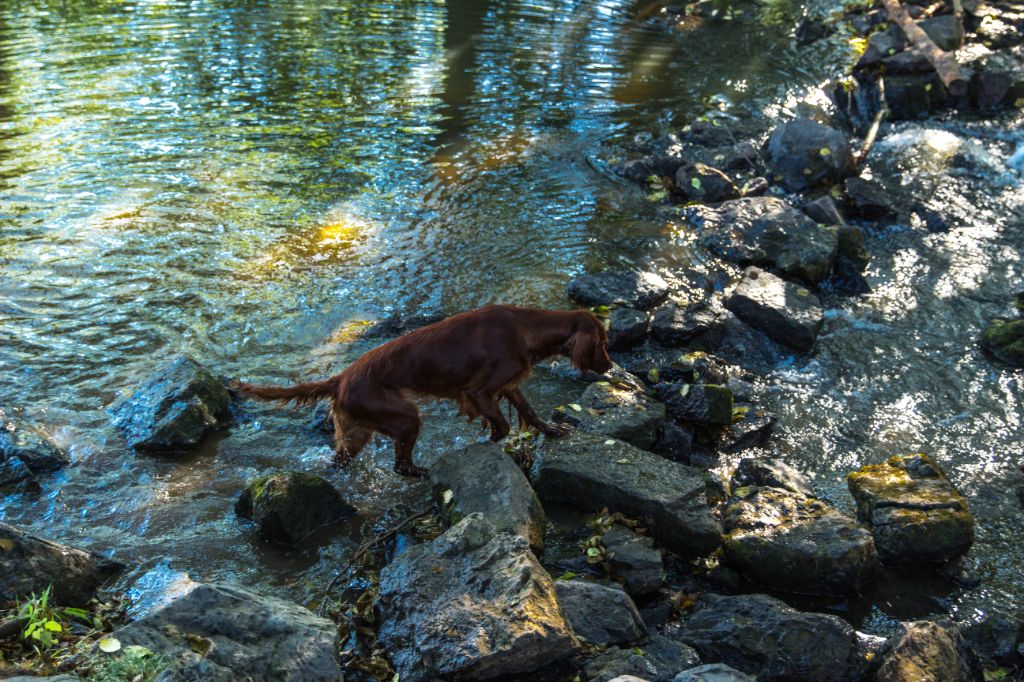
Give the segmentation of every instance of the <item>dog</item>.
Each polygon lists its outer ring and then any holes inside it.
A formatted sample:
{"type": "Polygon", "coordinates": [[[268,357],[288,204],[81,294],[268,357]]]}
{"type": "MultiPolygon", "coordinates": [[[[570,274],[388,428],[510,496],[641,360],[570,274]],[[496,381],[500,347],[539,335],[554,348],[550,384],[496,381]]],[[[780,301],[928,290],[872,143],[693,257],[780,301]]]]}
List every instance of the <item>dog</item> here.
{"type": "Polygon", "coordinates": [[[237,382],[233,385],[245,394],[261,399],[304,405],[330,398],[335,432],[335,465],[347,466],[377,432],[394,440],[396,473],[425,478],[427,470],[414,464],[412,456],[422,421],[413,398],[451,399],[470,421],[481,418],[493,442],[501,441],[511,429],[498,404],[504,397],[518,412],[520,428],[532,427],[551,437],[566,435],[568,427],[548,423],[539,418],[519,388],[539,361],[558,355],[567,355],[576,369],[604,374],[613,366],[607,351],[607,333],[601,321],[589,311],[553,311],[504,305],[487,305],[420,328],[365,353],[341,373],[325,380],[288,387],[261,386],[237,382]]]}

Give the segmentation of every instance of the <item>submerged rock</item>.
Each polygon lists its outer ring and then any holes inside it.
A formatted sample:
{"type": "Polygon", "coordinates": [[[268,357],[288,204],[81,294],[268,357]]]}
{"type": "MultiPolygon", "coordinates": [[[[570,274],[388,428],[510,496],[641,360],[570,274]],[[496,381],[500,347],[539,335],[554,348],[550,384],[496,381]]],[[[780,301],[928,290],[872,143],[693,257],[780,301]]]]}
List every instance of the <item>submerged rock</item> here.
{"type": "Polygon", "coordinates": [[[430,475],[451,524],[456,524],[471,513],[480,512],[501,532],[508,532],[524,538],[536,552],[543,548],[545,516],[540,502],[522,471],[498,444],[488,441],[474,444],[460,451],[447,454],[430,468],[430,475]],[[446,490],[451,492],[450,498],[446,498],[446,490]]]}
{"type": "Polygon", "coordinates": [[[770,588],[807,594],[846,594],[859,591],[873,579],[879,565],[872,535],[849,518],[837,512],[821,501],[781,489],[750,487],[737,489],[727,503],[723,514],[725,562],[749,579],[770,588]]]}
{"type": "Polygon", "coordinates": [[[355,513],[355,508],[345,502],[338,491],[326,480],[318,476],[297,472],[285,472],[260,477],[251,482],[246,490],[242,492],[235,506],[236,513],[244,517],[253,519],[258,524],[260,533],[266,540],[287,544],[295,544],[319,528],[329,525],[355,513]]]}
{"type": "Polygon", "coordinates": [[[882,660],[875,677],[876,682],[917,682],[923,680],[941,680],[945,682],[968,682],[976,679],[969,664],[960,656],[955,635],[933,622],[922,621],[906,624],[904,633],[896,638],[882,660]]]}
{"type": "Polygon", "coordinates": [[[685,346],[692,349],[710,351],[719,347],[726,333],[725,320],[726,312],[709,305],[703,304],[681,307],[674,303],[668,303],[656,309],[651,327],[651,335],[662,344],[669,346],[685,346]]]}
{"type": "Polygon", "coordinates": [[[578,645],[556,599],[554,582],[541,566],[523,538],[507,533],[499,533],[482,514],[472,513],[433,541],[410,547],[382,570],[377,608],[379,619],[378,641],[389,654],[395,671],[407,682],[454,676],[488,679],[505,675],[521,676],[574,652],[578,645]]]}
{"type": "Polygon", "coordinates": [[[719,661],[754,676],[760,681],[811,680],[851,681],[857,678],[860,669],[855,632],[851,626],[836,616],[798,611],[767,595],[720,596],[708,594],[702,597],[697,609],[680,625],[666,633],[695,648],[703,660],[719,661]]]}
{"type": "Polygon", "coordinates": [[[641,342],[646,338],[650,321],[648,314],[643,311],[625,307],[616,307],[610,312],[608,330],[608,347],[613,350],[620,350],[628,348],[641,342]]]}
{"type": "Polygon", "coordinates": [[[538,451],[531,478],[539,498],[567,504],[589,511],[598,511],[605,507],[634,518],[648,519],[660,544],[676,554],[689,557],[712,551],[720,543],[720,528],[706,497],[706,474],[700,470],[676,463],[621,442],[575,431],[564,439],[546,440],[538,451]]]}
{"type": "Polygon", "coordinates": [[[667,297],[670,291],[669,286],[659,275],[648,272],[622,271],[606,271],[599,273],[582,275],[570,282],[568,289],[569,298],[582,305],[591,306],[602,306],[621,305],[643,310],[651,309],[667,297]]]}
{"type": "Polygon", "coordinates": [[[744,458],[739,463],[730,481],[731,488],[735,490],[742,487],[753,486],[777,488],[800,494],[809,497],[815,497],[809,481],[804,475],[786,463],[770,458],[744,458]]]}
{"type": "Polygon", "coordinates": [[[647,397],[642,390],[619,383],[597,381],[586,388],[578,402],[555,414],[557,419],[583,431],[620,440],[646,450],[652,449],[666,420],[665,405],[647,397]]]}
{"type": "Polygon", "coordinates": [[[880,558],[886,564],[942,563],[957,558],[968,550],[974,539],[974,523],[965,498],[957,491],[938,465],[926,454],[894,456],[882,464],[866,466],[848,475],[848,486],[857,503],[858,518],[870,526],[880,558]]]}
{"type": "Polygon", "coordinates": [[[113,424],[123,432],[130,446],[138,450],[169,452],[186,451],[196,446],[205,435],[227,422],[230,397],[223,384],[195,361],[186,356],[179,356],[155,368],[139,388],[114,402],[109,409],[113,424]]]}
{"type": "Polygon", "coordinates": [[[632,596],[642,596],[656,593],[661,586],[664,576],[664,567],[661,552],[653,547],[653,541],[650,537],[638,535],[628,528],[620,524],[616,524],[602,536],[601,543],[605,549],[605,558],[611,575],[621,582],[626,591],[632,596]]]}
{"type": "Polygon", "coordinates": [[[780,199],[772,197],[745,197],[723,203],[719,207],[689,206],[682,209],[681,215],[701,232],[701,243],[718,255],[743,265],[749,264],[773,268],[813,283],[824,281],[831,271],[838,247],[838,236],[835,228],[813,222],[807,215],[780,199]]]}
{"type": "Polygon", "coordinates": [[[143,646],[168,658],[171,667],[160,679],[230,682],[244,679],[261,680],[337,682],[342,673],[339,657],[340,644],[336,625],[291,602],[261,595],[233,585],[195,583],[183,595],[113,633],[113,637],[125,644],[143,646]]]}
{"type": "Polygon", "coordinates": [[[717,169],[702,163],[685,164],[679,168],[675,176],[676,192],[680,194],[684,201],[697,201],[707,203],[716,203],[727,200],[739,198],[740,192],[729,176],[717,169]]]}
{"type": "Polygon", "coordinates": [[[724,664],[717,663],[700,666],[682,671],[674,678],[673,682],[754,682],[755,678],[724,664]]]}
{"type": "Polygon", "coordinates": [[[853,156],[847,137],[838,131],[806,118],[799,118],[781,125],[775,129],[768,141],[769,162],[773,172],[789,191],[800,191],[820,185],[831,185],[841,180],[853,170],[853,156]]]}
{"type": "Polygon", "coordinates": [[[923,118],[944,105],[947,100],[947,92],[935,72],[923,74],[888,75],[884,76],[884,98],[892,120],[907,120],[923,118]]]}
{"type": "Polygon", "coordinates": [[[669,415],[675,420],[722,426],[731,425],[733,416],[733,393],[725,386],[706,384],[671,383],[660,383],[655,388],[655,393],[659,400],[664,402],[669,415]]]}
{"type": "Polygon", "coordinates": [[[70,459],[66,452],[55,444],[52,440],[35,425],[24,421],[15,421],[11,410],[0,407],[0,462],[15,459],[19,460],[34,474],[55,472],[70,463],[70,459]]]}
{"type": "Polygon", "coordinates": [[[36,493],[41,492],[41,487],[32,472],[25,463],[18,459],[12,458],[0,462],[0,493],[36,493]]]}
{"type": "Polygon", "coordinates": [[[663,428],[662,433],[654,447],[653,451],[662,456],[689,465],[694,446],[695,433],[693,425],[681,425],[669,420],[663,428]]]}
{"type": "Polygon", "coordinates": [[[808,352],[812,349],[823,320],[824,312],[818,298],[810,291],[751,266],[744,271],[744,276],[726,300],[725,305],[742,321],[763,332],[774,340],[802,352],[808,352]]]}
{"type": "Polygon", "coordinates": [[[100,586],[123,569],[125,565],[95,553],[84,551],[31,534],[14,526],[0,522],[0,601],[12,601],[24,598],[33,593],[39,595],[52,583],[50,603],[63,606],[84,606],[100,586]]]}
{"type": "Polygon", "coordinates": [[[747,405],[733,407],[733,421],[729,426],[718,445],[719,450],[726,453],[733,453],[764,444],[769,438],[773,430],[775,421],[767,412],[747,405]]]}
{"type": "Polygon", "coordinates": [[[997,319],[983,332],[980,341],[980,346],[999,360],[1014,367],[1024,367],[1024,319],[1017,319],[1008,321],[997,319]]]}
{"type": "Polygon", "coordinates": [[[576,635],[589,644],[596,646],[612,644],[629,644],[647,636],[647,630],[633,601],[623,589],[580,580],[560,580],[555,582],[558,603],[576,635]]]}

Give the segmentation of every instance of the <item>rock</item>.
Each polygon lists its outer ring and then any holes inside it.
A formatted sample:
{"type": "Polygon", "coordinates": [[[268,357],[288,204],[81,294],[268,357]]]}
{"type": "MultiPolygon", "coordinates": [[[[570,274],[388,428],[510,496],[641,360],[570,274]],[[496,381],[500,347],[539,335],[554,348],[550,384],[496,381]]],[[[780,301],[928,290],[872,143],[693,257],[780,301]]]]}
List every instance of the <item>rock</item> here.
{"type": "Polygon", "coordinates": [[[755,678],[747,675],[729,666],[719,663],[700,666],[681,672],[675,677],[673,682],[755,682],[755,678]]]}
{"type": "Polygon", "coordinates": [[[55,472],[70,463],[70,459],[66,452],[58,446],[36,426],[24,421],[16,422],[10,410],[0,407],[0,462],[12,459],[18,459],[35,474],[55,472]]]}
{"type": "Polygon", "coordinates": [[[835,28],[821,21],[807,17],[803,17],[796,27],[794,36],[797,44],[801,46],[809,45],[822,39],[832,34],[835,28]]]}
{"type": "Polygon", "coordinates": [[[698,665],[700,661],[698,654],[693,648],[681,642],[659,634],[652,634],[647,644],[641,647],[644,654],[654,665],[657,672],[654,678],[656,682],[662,680],[668,681],[673,680],[675,672],[698,665]]]}
{"type": "Polygon", "coordinates": [[[825,195],[803,206],[802,210],[806,215],[817,223],[821,224],[839,226],[845,225],[846,222],[834,200],[830,196],[825,195]]]}
{"type": "Polygon", "coordinates": [[[617,307],[610,312],[608,331],[608,347],[612,350],[621,350],[640,343],[646,338],[650,320],[646,312],[626,307],[617,307]]]}
{"type": "Polygon", "coordinates": [[[51,603],[56,605],[81,607],[86,605],[98,588],[124,568],[123,564],[92,552],[87,552],[34,535],[0,521],[0,602],[23,599],[32,593],[41,594],[52,582],[51,603]]]}
{"type": "Polygon", "coordinates": [[[670,620],[672,616],[673,606],[666,598],[649,604],[640,609],[641,616],[649,630],[659,628],[670,620]]]}
{"type": "Polygon", "coordinates": [[[623,679],[638,679],[648,681],[653,681],[658,672],[653,663],[644,656],[630,649],[621,649],[617,647],[611,647],[604,652],[588,660],[584,666],[584,678],[589,682],[610,682],[623,679]]]}
{"type": "Polygon", "coordinates": [[[993,109],[1002,103],[1011,89],[1013,82],[1011,75],[1005,72],[989,71],[981,71],[973,74],[969,84],[970,97],[973,104],[978,108],[984,110],[993,109]]]}
{"type": "Polygon", "coordinates": [[[976,620],[965,624],[961,624],[959,630],[968,649],[976,653],[988,669],[1002,666],[1019,667],[1024,653],[1024,619],[1021,613],[1004,613],[997,611],[989,611],[976,620]]]}
{"type": "Polygon", "coordinates": [[[769,181],[761,176],[753,178],[746,183],[741,190],[741,197],[758,197],[764,195],[770,187],[769,181]]]}
{"type": "Polygon", "coordinates": [[[623,650],[617,647],[612,647],[587,662],[584,669],[585,680],[605,682],[631,676],[637,676],[641,679],[653,682],[671,682],[678,670],[696,665],[700,662],[696,652],[690,647],[682,643],[659,634],[651,634],[648,644],[623,650]]]}
{"type": "Polygon", "coordinates": [[[618,383],[599,381],[587,387],[578,402],[556,412],[555,419],[592,434],[613,438],[646,450],[652,449],[666,420],[665,406],[647,397],[643,391],[618,383]]]}
{"type": "Polygon", "coordinates": [[[768,146],[769,163],[773,172],[789,191],[800,191],[821,185],[831,185],[841,180],[854,169],[852,153],[847,137],[838,131],[806,118],[799,118],[777,127],[769,139],[768,146]]]}
{"type": "Polygon", "coordinates": [[[922,74],[929,74],[934,71],[934,67],[925,55],[915,50],[906,50],[882,59],[882,63],[883,73],[891,75],[922,74]]]}
{"type": "Polygon", "coordinates": [[[445,319],[445,315],[438,313],[426,313],[406,316],[396,314],[377,321],[367,327],[360,337],[364,339],[379,338],[395,338],[420,328],[440,321],[445,319]]]}
{"type": "Polygon", "coordinates": [[[623,271],[606,271],[595,274],[586,274],[578,277],[569,284],[568,291],[569,298],[579,304],[588,306],[619,305],[645,310],[654,307],[668,296],[670,289],[668,284],[657,274],[647,272],[623,271]]]}
{"type": "Polygon", "coordinates": [[[957,50],[963,43],[964,35],[962,26],[955,16],[948,14],[925,19],[917,23],[940,50],[947,51],[957,50]]]}
{"type": "Polygon", "coordinates": [[[997,359],[1013,367],[1024,367],[1024,319],[1007,320],[995,319],[981,335],[980,344],[982,348],[990,353],[997,359]]]}
{"type": "Polygon", "coordinates": [[[206,434],[227,421],[230,397],[224,385],[188,356],[178,356],[156,368],[139,388],[115,401],[108,410],[114,425],[123,432],[130,446],[138,450],[169,452],[181,452],[195,447],[206,434]]]}
{"type": "Polygon", "coordinates": [[[726,174],[719,170],[701,163],[685,164],[679,168],[675,176],[676,191],[681,197],[683,201],[697,201],[707,203],[716,203],[727,200],[739,198],[740,194],[734,183],[726,174]]]}
{"type": "Polygon", "coordinates": [[[960,657],[955,636],[935,623],[924,621],[908,624],[882,660],[875,677],[876,682],[917,682],[921,680],[941,680],[945,682],[968,682],[976,679],[968,663],[960,657]]]}
{"type": "Polygon", "coordinates": [[[555,583],[558,603],[576,635],[589,644],[596,646],[615,644],[629,644],[647,636],[647,630],[633,601],[625,591],[618,587],[610,587],[580,580],[560,580],[555,583]]]}
{"type": "Polygon", "coordinates": [[[662,383],[655,386],[655,393],[658,399],[665,403],[668,414],[674,419],[681,421],[724,426],[732,423],[733,400],[731,391],[727,387],[716,385],[677,383],[662,383]]]}
{"type": "Polygon", "coordinates": [[[867,12],[853,17],[851,21],[855,30],[863,35],[867,35],[876,26],[887,22],[887,13],[880,9],[867,12]]]}
{"type": "Polygon", "coordinates": [[[895,23],[884,30],[871,33],[865,51],[855,66],[856,71],[877,65],[884,59],[903,51],[907,44],[906,39],[901,29],[895,23]]]}
{"type": "Polygon", "coordinates": [[[163,673],[161,679],[225,682],[244,679],[294,681],[337,681],[342,673],[338,655],[340,644],[336,625],[296,604],[272,597],[267,597],[233,585],[194,583],[188,591],[178,598],[112,633],[122,644],[143,646],[169,658],[170,673],[163,673]]]}
{"type": "Polygon", "coordinates": [[[659,178],[665,177],[673,178],[680,167],[685,163],[685,159],[676,155],[656,155],[624,162],[614,166],[613,171],[619,175],[636,182],[644,183],[652,176],[659,178]]]}
{"type": "Polygon", "coordinates": [[[326,480],[318,476],[297,472],[285,472],[263,476],[252,481],[241,494],[235,506],[236,513],[243,517],[253,519],[258,525],[261,536],[270,541],[286,544],[296,544],[315,530],[327,526],[355,513],[355,508],[345,502],[338,491],[326,480]]]}
{"type": "Polygon", "coordinates": [[[729,146],[724,152],[722,156],[722,164],[726,169],[733,170],[744,170],[757,169],[759,166],[759,145],[751,140],[744,140],[729,146]]]}
{"type": "Polygon", "coordinates": [[[838,238],[836,266],[837,271],[844,259],[850,262],[853,268],[858,271],[862,271],[869,262],[869,255],[865,243],[865,238],[862,230],[854,225],[843,225],[838,228],[837,234],[838,238]]]}
{"type": "Polygon", "coordinates": [[[883,188],[875,182],[859,177],[846,178],[844,185],[844,192],[847,205],[851,214],[870,220],[888,219],[896,217],[896,213],[891,206],[883,188]]]}
{"type": "Polygon", "coordinates": [[[445,455],[430,468],[430,475],[451,524],[456,524],[471,513],[480,512],[494,525],[498,532],[507,532],[524,538],[538,552],[543,549],[545,516],[542,506],[524,474],[498,444],[488,441],[471,445],[463,450],[445,455]],[[446,490],[452,492],[450,500],[444,503],[446,490]]]}
{"type": "Polygon", "coordinates": [[[675,630],[668,634],[695,648],[702,659],[720,662],[757,677],[758,681],[809,680],[849,681],[856,678],[859,671],[856,636],[851,626],[837,616],[800,612],[767,595],[724,596],[707,594],[703,596],[696,610],[675,630]]]}
{"type": "Polygon", "coordinates": [[[379,615],[378,641],[388,653],[394,668],[404,682],[459,676],[484,679],[505,675],[520,676],[574,652],[578,645],[557,601],[553,582],[521,537],[499,532],[481,513],[472,513],[434,540],[408,548],[381,571],[377,611],[379,615]]]}
{"type": "Polygon", "coordinates": [[[848,475],[848,486],[857,503],[857,518],[870,526],[880,558],[884,564],[895,565],[926,563],[942,563],[957,558],[969,549],[974,539],[974,523],[965,498],[956,490],[936,463],[926,454],[893,457],[881,464],[866,466],[848,475]]]}
{"type": "Polygon", "coordinates": [[[743,458],[739,463],[730,481],[730,486],[733,490],[744,487],[752,486],[778,488],[809,497],[815,497],[809,481],[804,475],[786,463],[770,458],[743,458]]]}
{"type": "Polygon", "coordinates": [[[0,462],[0,492],[7,493],[36,493],[41,492],[41,487],[32,472],[24,462],[19,459],[13,458],[0,462]]]}
{"type": "Polygon", "coordinates": [[[751,267],[746,269],[740,282],[726,299],[725,306],[745,323],[762,331],[774,340],[802,352],[810,352],[823,320],[823,310],[817,296],[806,289],[785,281],[757,268],[751,267]]]}
{"type": "Polygon", "coordinates": [[[730,381],[730,367],[727,362],[716,356],[702,351],[693,351],[680,356],[674,360],[667,366],[659,370],[660,379],[665,381],[698,384],[716,384],[725,385],[730,381]]]}
{"type": "Polygon", "coordinates": [[[682,308],[674,303],[666,303],[655,311],[650,334],[662,344],[669,346],[681,346],[701,350],[714,350],[720,346],[725,335],[724,312],[709,305],[701,304],[682,308]]]}
{"type": "Polygon", "coordinates": [[[655,445],[653,451],[672,460],[686,464],[690,463],[690,458],[693,448],[695,434],[692,425],[681,425],[669,420],[664,426],[658,441],[655,445]]]}
{"type": "Polygon", "coordinates": [[[603,506],[633,518],[650,520],[655,536],[665,548],[684,557],[696,556],[713,550],[720,543],[720,529],[706,498],[706,476],[700,470],[673,462],[621,442],[575,431],[565,438],[545,441],[538,450],[531,477],[540,500],[552,500],[590,511],[599,511],[603,506]]]}
{"type": "Polygon", "coordinates": [[[744,405],[735,407],[733,420],[717,447],[724,453],[733,453],[761,445],[767,441],[773,431],[775,420],[763,410],[744,405]],[[735,419],[739,413],[739,420],[735,419]]]}
{"type": "Polygon", "coordinates": [[[776,488],[747,487],[734,490],[724,509],[724,561],[752,581],[773,589],[808,594],[839,595],[860,591],[873,579],[879,565],[872,535],[849,518],[837,512],[821,501],[776,488]]]}
{"type": "Polygon", "coordinates": [[[719,256],[743,265],[749,264],[772,267],[812,283],[820,282],[826,279],[832,267],[838,244],[838,237],[835,228],[817,224],[800,211],[780,199],[772,197],[746,197],[726,202],[717,207],[699,206],[686,206],[681,211],[681,216],[701,231],[701,243],[719,256]]]}
{"type": "Polygon", "coordinates": [[[884,91],[885,101],[893,120],[909,120],[923,118],[946,103],[947,95],[944,86],[933,71],[932,73],[912,75],[884,75],[884,91]]]}
{"type": "Polygon", "coordinates": [[[652,538],[638,535],[628,528],[620,524],[616,524],[602,536],[601,542],[605,549],[606,562],[613,577],[620,581],[627,592],[634,596],[642,596],[652,594],[658,591],[663,581],[664,567],[661,552],[654,548],[652,538]]]}

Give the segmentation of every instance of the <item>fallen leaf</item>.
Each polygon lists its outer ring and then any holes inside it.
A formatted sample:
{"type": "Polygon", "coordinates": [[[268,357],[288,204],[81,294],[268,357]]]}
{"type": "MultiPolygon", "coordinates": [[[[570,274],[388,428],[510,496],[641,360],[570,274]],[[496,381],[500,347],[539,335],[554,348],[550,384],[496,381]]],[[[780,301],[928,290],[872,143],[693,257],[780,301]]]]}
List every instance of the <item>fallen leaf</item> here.
{"type": "Polygon", "coordinates": [[[9,551],[13,549],[14,545],[12,541],[6,538],[0,538],[0,550],[9,551]]]}
{"type": "Polygon", "coordinates": [[[115,638],[110,637],[99,639],[98,646],[102,652],[109,653],[115,653],[121,649],[121,642],[115,638]]]}

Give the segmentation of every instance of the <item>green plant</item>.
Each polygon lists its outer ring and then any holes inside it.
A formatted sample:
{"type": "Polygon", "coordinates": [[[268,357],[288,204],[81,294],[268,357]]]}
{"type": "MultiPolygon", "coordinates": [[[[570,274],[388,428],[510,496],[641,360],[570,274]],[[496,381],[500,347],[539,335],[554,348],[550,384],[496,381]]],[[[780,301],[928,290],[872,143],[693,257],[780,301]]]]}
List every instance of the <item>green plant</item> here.
{"type": "Polygon", "coordinates": [[[57,641],[56,635],[64,631],[63,622],[66,618],[63,612],[50,606],[49,602],[52,585],[48,587],[39,595],[32,593],[26,602],[18,604],[16,617],[25,623],[21,633],[21,638],[36,647],[49,648],[57,641]]]}
{"type": "Polygon", "coordinates": [[[106,654],[97,659],[93,659],[94,664],[86,679],[95,682],[150,682],[168,666],[168,661],[162,654],[156,654],[146,647],[135,645],[130,645],[115,653],[106,654]]]}

